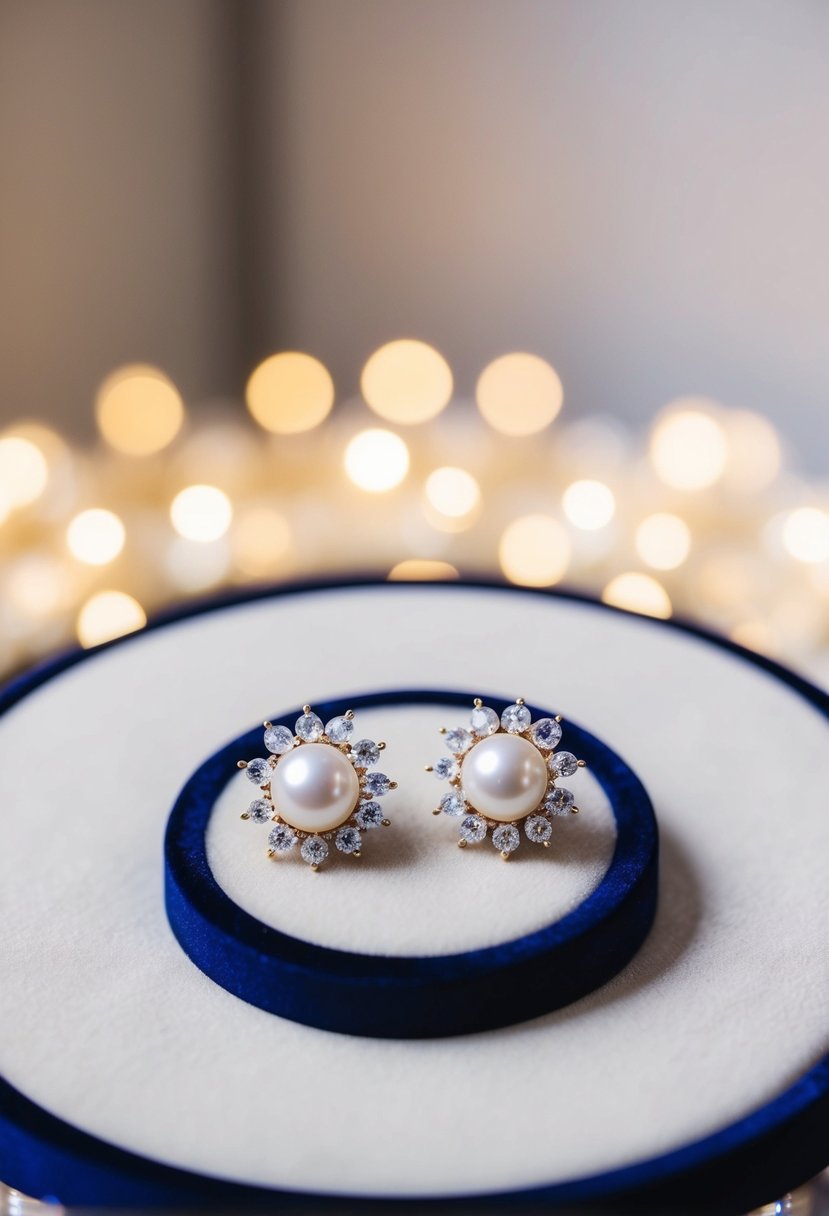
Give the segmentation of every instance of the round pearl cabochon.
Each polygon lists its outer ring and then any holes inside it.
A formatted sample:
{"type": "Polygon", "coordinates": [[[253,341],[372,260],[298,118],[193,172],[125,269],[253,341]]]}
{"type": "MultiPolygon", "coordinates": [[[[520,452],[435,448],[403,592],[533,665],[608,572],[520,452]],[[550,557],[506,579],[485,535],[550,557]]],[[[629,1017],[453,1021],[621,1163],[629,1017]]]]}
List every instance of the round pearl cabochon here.
{"type": "Polygon", "coordinates": [[[529,814],[541,803],[547,787],[548,775],[544,758],[532,744],[520,736],[505,734],[495,734],[475,745],[462,761],[461,784],[467,801],[486,818],[508,823],[529,814]]]}
{"type": "Polygon", "coordinates": [[[353,767],[343,754],[329,744],[311,744],[300,745],[279,760],[271,781],[271,790],[275,808],[283,820],[300,831],[323,832],[331,830],[347,820],[356,806],[360,794],[359,780],[353,767]]]}

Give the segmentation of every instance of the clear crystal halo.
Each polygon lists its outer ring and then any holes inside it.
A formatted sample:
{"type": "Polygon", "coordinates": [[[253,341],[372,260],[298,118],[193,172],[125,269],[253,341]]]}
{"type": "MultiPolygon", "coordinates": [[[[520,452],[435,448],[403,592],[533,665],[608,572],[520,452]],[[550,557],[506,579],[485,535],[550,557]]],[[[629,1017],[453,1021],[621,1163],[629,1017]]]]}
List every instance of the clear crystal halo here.
{"type": "Polygon", "coordinates": [[[353,709],[329,718],[326,723],[307,703],[291,728],[292,714],[278,722],[264,721],[263,743],[270,756],[237,761],[237,766],[259,789],[260,794],[239,817],[257,823],[274,822],[267,839],[267,856],[272,859],[289,855],[297,844],[300,858],[316,873],[330,855],[329,842],[333,841],[336,851],[352,858],[362,857],[362,831],[391,824],[375,799],[397,788],[397,783],[373,769],[386,745],[366,738],[351,742],[355,724],[353,709]]]}
{"type": "Polygon", "coordinates": [[[444,757],[426,769],[451,785],[451,793],[443,795],[433,813],[461,817],[457,840],[460,849],[484,841],[491,832],[491,842],[506,862],[522,843],[518,826],[524,825],[526,839],[549,849],[553,832],[551,817],[563,817],[580,812],[572,792],[556,782],[575,773],[587,763],[570,752],[555,751],[563,735],[561,715],[531,710],[520,697],[498,711],[479,697],[473,698],[468,727],[440,728],[451,757],[444,757]]]}
{"type": "MultiPolygon", "coordinates": [[[[603,985],[632,959],[650,931],[657,901],[658,831],[650,799],[639,778],[609,746],[583,728],[567,722],[567,744],[582,758],[605,795],[616,829],[612,857],[599,883],[571,910],[513,940],[448,954],[370,953],[318,944],[264,922],[238,904],[216,879],[210,867],[206,835],[216,807],[224,805],[238,756],[261,746],[261,728],[250,731],[207,758],[186,783],[170,814],[165,840],[165,900],[169,925],[182,950],[216,983],[247,1002],[282,1017],[343,1034],[409,1039],[463,1035],[516,1024],[567,1005],[603,985]],[[520,959],[519,975],[512,967],[520,959]]],[[[280,821],[269,828],[274,852],[296,852],[308,865],[318,864],[337,849],[348,856],[355,843],[352,831],[363,834],[382,824],[380,794],[388,780],[369,766],[361,788],[368,794],[351,821],[333,833],[304,836],[280,821]],[[349,833],[340,845],[333,838],[349,833]]],[[[529,853],[555,831],[550,811],[539,811],[519,824],[487,820],[467,808],[451,783],[440,811],[457,818],[459,831],[474,845],[488,839],[502,856],[519,850],[529,853]]],[[[401,706],[470,708],[473,694],[420,688],[369,692],[342,699],[357,712],[401,706]]],[[[532,724],[549,715],[528,705],[532,724]]],[[[452,755],[441,769],[445,779],[455,772],[452,755]]],[[[486,698],[502,715],[511,703],[486,698]]],[[[336,707],[316,706],[323,720],[336,707]]],[[[278,720],[290,728],[294,714],[278,720]]],[[[432,834],[424,823],[423,838],[432,834]]]]}

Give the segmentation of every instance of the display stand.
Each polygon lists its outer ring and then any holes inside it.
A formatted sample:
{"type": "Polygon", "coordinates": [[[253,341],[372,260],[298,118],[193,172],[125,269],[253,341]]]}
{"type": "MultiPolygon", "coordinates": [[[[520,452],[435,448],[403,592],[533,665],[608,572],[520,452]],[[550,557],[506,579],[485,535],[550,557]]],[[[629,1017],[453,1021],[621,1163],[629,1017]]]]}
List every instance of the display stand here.
{"type": "MultiPolygon", "coordinates": [[[[77,660],[71,657],[9,690],[0,724],[2,920],[6,943],[0,1001],[0,1177],[15,1187],[75,1204],[297,1203],[297,1194],[345,1202],[531,1200],[562,1206],[601,1200],[641,1210],[697,1201],[712,1213],[746,1211],[825,1165],[829,1080],[826,1027],[829,821],[824,809],[829,769],[828,698],[774,665],[692,631],[561,596],[487,586],[366,584],[296,589],[193,613],[77,660]],[[163,835],[174,794],[206,757],[275,707],[339,698],[360,687],[409,688],[435,686],[508,692],[558,709],[617,750],[644,781],[661,826],[660,897],[654,928],[628,967],[592,994],[534,1021],[464,1037],[408,1041],[333,1034],[275,1016],[229,994],[193,966],[168,928],[163,901],[163,835]]],[[[217,802],[206,849],[216,880],[250,916],[322,947],[415,956],[487,949],[563,918],[598,887],[614,852],[613,819],[601,788],[589,775],[563,855],[500,864],[489,852],[454,849],[436,820],[427,843],[398,848],[389,829],[359,884],[345,866],[312,876],[302,866],[256,867],[252,837],[241,830],[230,786],[217,802]]],[[[401,787],[395,818],[420,815],[437,789],[421,765],[434,758],[434,706],[369,711],[365,732],[386,737],[401,787]]]]}

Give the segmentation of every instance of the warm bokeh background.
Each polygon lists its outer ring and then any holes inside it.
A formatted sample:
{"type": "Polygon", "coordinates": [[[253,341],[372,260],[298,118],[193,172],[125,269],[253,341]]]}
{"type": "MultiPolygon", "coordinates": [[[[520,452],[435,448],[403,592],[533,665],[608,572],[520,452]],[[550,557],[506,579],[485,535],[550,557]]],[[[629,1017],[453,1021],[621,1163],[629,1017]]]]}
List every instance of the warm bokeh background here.
{"type": "Polygon", "coordinates": [[[354,393],[362,361],[376,345],[404,333],[423,338],[442,349],[467,395],[481,366],[504,349],[532,349],[552,362],[565,382],[570,413],[610,411],[644,423],[671,396],[693,392],[761,410],[781,424],[804,466],[823,474],[829,465],[829,258],[827,126],[829,122],[829,8],[817,0],[731,0],[726,4],[639,0],[229,0],[6,0],[0,19],[0,142],[2,162],[0,410],[6,419],[38,413],[89,436],[94,388],[113,366],[136,359],[164,366],[191,402],[238,391],[255,362],[280,347],[310,350],[330,366],[341,395],[354,393]]]}
{"type": "Polygon", "coordinates": [[[0,12],[0,292],[0,669],[9,670],[77,636],[87,646],[142,623],[147,611],[218,587],[358,570],[419,576],[492,572],[529,585],[569,584],[642,612],[689,615],[820,677],[828,672],[829,564],[829,162],[823,153],[829,110],[829,8],[812,0],[732,0],[722,5],[669,0],[143,0],[7,0],[0,12]],[[390,371],[370,356],[401,336],[426,342],[390,371]],[[535,359],[497,362],[516,350],[535,359]]]}

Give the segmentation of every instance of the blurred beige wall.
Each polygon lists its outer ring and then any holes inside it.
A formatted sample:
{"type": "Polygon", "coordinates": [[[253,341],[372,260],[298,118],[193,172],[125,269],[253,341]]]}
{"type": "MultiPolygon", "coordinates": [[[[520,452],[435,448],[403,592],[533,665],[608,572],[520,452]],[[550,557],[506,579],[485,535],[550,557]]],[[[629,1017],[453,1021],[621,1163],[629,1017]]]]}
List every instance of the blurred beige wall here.
{"type": "Polygon", "coordinates": [[[30,414],[51,418],[80,434],[90,430],[93,390],[109,369],[123,361],[153,361],[165,366],[189,396],[224,391],[236,386],[237,302],[235,220],[228,184],[228,20],[224,3],[205,0],[4,0],[0,15],[0,292],[0,411],[4,419],[30,414]]]}
{"type": "Polygon", "coordinates": [[[528,348],[549,357],[561,372],[570,410],[609,410],[644,421],[671,395],[702,391],[777,417],[810,464],[829,469],[829,9],[821,0],[291,0],[260,6],[271,68],[262,73],[262,113],[269,125],[263,161],[262,215],[279,219],[263,226],[265,270],[274,283],[269,330],[284,343],[316,348],[352,386],[362,357],[378,342],[404,332],[428,338],[445,350],[467,392],[484,361],[508,348],[528,348]]]}
{"type": "Polygon", "coordinates": [[[342,395],[355,391],[360,361],[378,343],[402,333],[425,337],[446,352],[466,393],[485,360],[509,348],[526,347],[549,357],[563,375],[570,411],[609,410],[643,421],[670,396],[699,391],[763,410],[779,421],[811,467],[829,468],[829,157],[829,8],[820,0],[198,0],[6,0],[0,43],[0,137],[4,153],[2,411],[80,415],[100,374],[126,357],[155,359],[177,376],[190,397],[237,387],[255,358],[282,346],[307,348],[331,363],[342,395]]]}

